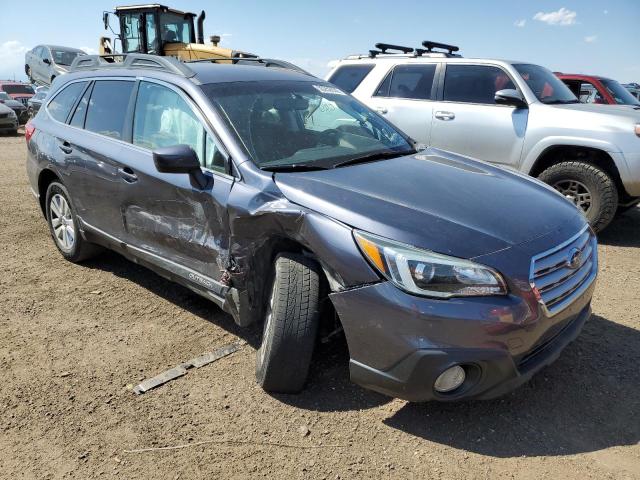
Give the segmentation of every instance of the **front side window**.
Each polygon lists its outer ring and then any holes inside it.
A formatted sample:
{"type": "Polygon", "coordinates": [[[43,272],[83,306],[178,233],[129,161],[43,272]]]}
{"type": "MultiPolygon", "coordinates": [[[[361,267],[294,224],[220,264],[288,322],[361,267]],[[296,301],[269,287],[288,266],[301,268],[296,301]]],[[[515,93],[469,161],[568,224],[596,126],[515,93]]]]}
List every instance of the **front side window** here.
{"type": "Polygon", "coordinates": [[[352,93],[360,84],[374,67],[372,64],[365,65],[364,63],[360,65],[347,65],[339,67],[331,76],[328,81],[332,83],[348,93],[352,93]]]}
{"type": "Polygon", "coordinates": [[[579,101],[569,88],[549,70],[540,66],[531,64],[514,64],[513,66],[518,72],[540,102],[547,104],[563,104],[578,103],[579,101]]]}
{"type": "Polygon", "coordinates": [[[516,87],[508,75],[501,69],[495,66],[477,65],[458,65],[450,64],[446,66],[444,92],[444,101],[495,105],[495,92],[504,89],[516,89],[516,87]]]}
{"type": "Polygon", "coordinates": [[[331,168],[343,164],[360,161],[366,158],[385,158],[412,153],[413,147],[401,133],[351,96],[330,84],[305,81],[263,81],[259,82],[235,82],[208,84],[201,87],[212,103],[218,110],[256,165],[267,170],[286,169],[331,168]]]}
{"type": "MultiPolygon", "coordinates": [[[[162,147],[167,147],[182,144],[190,146],[197,154],[202,164],[205,157],[205,131],[203,125],[183,98],[176,92],[164,86],[148,82],[141,82],[136,102],[133,125],[133,144],[152,150],[162,147]]],[[[210,157],[206,160],[213,163],[213,152],[210,157]]],[[[208,151],[214,152],[211,146],[208,151]]]]}
{"type": "Polygon", "coordinates": [[[147,42],[147,54],[159,54],[158,47],[155,16],[153,13],[146,13],[145,16],[146,40],[147,42]]]}
{"type": "Polygon", "coordinates": [[[395,67],[387,76],[378,89],[375,96],[425,100],[431,99],[432,87],[436,69],[436,64],[424,65],[400,65],[395,67]]]}
{"type": "Polygon", "coordinates": [[[191,27],[192,25],[191,18],[167,12],[160,15],[161,35],[162,41],[165,43],[190,43],[192,36],[191,27]]]}
{"type": "Polygon", "coordinates": [[[48,103],[47,108],[50,115],[56,120],[60,122],[65,122],[73,106],[86,87],[87,82],[77,82],[69,85],[63,89],[48,103]]]}
{"type": "Polygon", "coordinates": [[[123,14],[121,22],[123,52],[127,53],[134,52],[142,52],[142,45],[140,37],[141,28],[140,21],[140,14],[123,14]]]}
{"type": "Polygon", "coordinates": [[[85,129],[103,135],[120,140],[124,139],[124,128],[127,110],[129,103],[134,82],[118,80],[103,80],[95,82],[87,110],[85,124],[85,129]]]}
{"type": "Polygon", "coordinates": [[[39,55],[42,60],[49,59],[50,59],[49,51],[48,48],[43,46],[40,50],[39,55]]]}

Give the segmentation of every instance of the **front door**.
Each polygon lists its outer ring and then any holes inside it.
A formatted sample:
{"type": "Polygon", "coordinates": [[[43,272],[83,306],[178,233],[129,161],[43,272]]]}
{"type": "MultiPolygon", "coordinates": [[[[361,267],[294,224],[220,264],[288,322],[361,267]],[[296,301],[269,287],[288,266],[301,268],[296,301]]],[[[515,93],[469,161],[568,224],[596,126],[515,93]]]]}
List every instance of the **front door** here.
{"type": "Polygon", "coordinates": [[[433,87],[437,64],[412,64],[396,65],[386,76],[367,104],[416,141],[425,145],[429,144],[432,122],[432,99],[436,95],[433,87]]]}
{"type": "Polygon", "coordinates": [[[226,256],[220,254],[228,251],[227,201],[234,179],[227,172],[227,156],[210,130],[204,127],[204,119],[195,105],[178,89],[154,82],[142,81],[139,87],[134,114],[132,145],[127,147],[123,160],[136,181],[123,189],[119,200],[120,210],[125,227],[123,240],[135,250],[136,255],[187,279],[201,287],[215,292],[222,271],[226,266],[226,256]],[[158,172],[154,164],[152,150],[178,144],[188,144],[198,155],[210,184],[204,189],[194,185],[188,174],[170,174],[158,172]]]}
{"type": "Polygon", "coordinates": [[[515,84],[506,72],[497,66],[479,65],[447,64],[446,68],[443,91],[439,94],[441,99],[433,104],[433,128],[430,142],[432,146],[478,159],[507,166],[517,167],[522,150],[528,118],[528,109],[496,104],[494,99],[496,91],[504,89],[516,89],[515,84]]]}

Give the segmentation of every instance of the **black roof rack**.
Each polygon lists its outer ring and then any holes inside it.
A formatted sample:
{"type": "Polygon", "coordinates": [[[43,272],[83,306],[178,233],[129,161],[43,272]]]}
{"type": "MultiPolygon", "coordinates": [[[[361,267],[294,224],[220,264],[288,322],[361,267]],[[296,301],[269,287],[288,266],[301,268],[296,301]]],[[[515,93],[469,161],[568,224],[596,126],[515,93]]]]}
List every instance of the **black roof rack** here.
{"type": "Polygon", "coordinates": [[[129,68],[151,69],[165,71],[183,76],[189,78],[195,76],[195,72],[182,62],[172,57],[168,57],[144,54],[134,53],[130,54],[92,55],[83,55],[76,57],[70,67],[71,72],[86,70],[129,68]]]}
{"type": "Polygon", "coordinates": [[[426,48],[426,52],[421,49],[418,49],[424,53],[431,53],[434,48],[448,50],[449,55],[459,51],[459,47],[447,44],[425,40],[421,44],[426,48]]]}
{"type": "Polygon", "coordinates": [[[375,46],[376,48],[381,50],[381,53],[386,54],[388,49],[389,50],[394,50],[399,51],[405,54],[411,53],[415,50],[413,48],[404,46],[390,44],[384,43],[376,43],[375,46]]]}
{"type": "Polygon", "coordinates": [[[382,54],[383,52],[379,50],[369,50],[369,57],[371,58],[375,58],[378,54],[382,54]]]}

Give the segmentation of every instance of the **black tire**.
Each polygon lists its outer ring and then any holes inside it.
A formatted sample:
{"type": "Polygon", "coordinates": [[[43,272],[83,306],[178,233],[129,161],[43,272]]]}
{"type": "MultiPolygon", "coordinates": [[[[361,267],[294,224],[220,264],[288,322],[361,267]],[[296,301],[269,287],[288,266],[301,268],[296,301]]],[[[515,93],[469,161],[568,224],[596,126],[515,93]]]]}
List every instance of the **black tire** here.
{"type": "Polygon", "coordinates": [[[596,232],[600,232],[611,222],[615,215],[618,207],[618,192],[614,181],[609,174],[595,165],[589,163],[577,161],[568,161],[554,164],[539,175],[539,179],[554,187],[564,181],[578,181],[586,187],[591,195],[591,205],[585,213],[588,222],[596,232]]]}
{"type": "Polygon", "coordinates": [[[11,134],[15,136],[19,135],[18,134],[18,130],[16,129],[12,130],[11,129],[11,134]]]}
{"type": "Polygon", "coordinates": [[[102,248],[83,239],[81,234],[77,217],[67,189],[62,183],[53,181],[49,186],[46,195],[46,218],[53,241],[56,246],[65,259],[75,263],[81,262],[95,256],[102,251],[102,248]],[[65,249],[56,237],[53,224],[53,215],[51,205],[51,200],[56,195],[61,195],[66,201],[70,210],[70,214],[75,234],[73,243],[70,249],[65,249]]]}
{"type": "Polygon", "coordinates": [[[296,393],[302,390],[306,381],[315,343],[319,320],[321,277],[320,270],[317,264],[308,258],[295,254],[281,254],[276,259],[274,267],[273,282],[265,317],[262,343],[256,354],[256,378],[259,385],[266,391],[282,393],[296,393]]]}

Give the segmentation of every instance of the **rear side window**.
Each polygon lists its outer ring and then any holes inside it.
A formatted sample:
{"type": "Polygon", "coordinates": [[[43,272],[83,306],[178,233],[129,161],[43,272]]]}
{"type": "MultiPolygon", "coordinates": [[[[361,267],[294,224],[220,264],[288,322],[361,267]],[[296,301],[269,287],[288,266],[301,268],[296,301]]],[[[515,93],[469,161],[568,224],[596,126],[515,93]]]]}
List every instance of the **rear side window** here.
{"type": "Polygon", "coordinates": [[[431,99],[432,90],[436,67],[435,63],[427,65],[400,65],[395,67],[386,77],[376,92],[374,96],[426,100],[431,99]]]}
{"type": "Polygon", "coordinates": [[[444,91],[444,100],[447,101],[471,103],[484,104],[495,104],[495,92],[504,89],[516,89],[516,87],[510,78],[502,69],[493,66],[475,65],[456,65],[450,64],[446,67],[444,91]]]}
{"type": "Polygon", "coordinates": [[[86,114],[85,129],[106,136],[117,139],[122,140],[124,136],[124,128],[127,111],[134,83],[130,81],[105,80],[95,82],[86,114]]]}
{"type": "Polygon", "coordinates": [[[371,64],[363,64],[361,65],[347,65],[339,67],[330,77],[329,81],[343,90],[351,94],[355,90],[373,68],[375,66],[371,64]]]}
{"type": "Polygon", "coordinates": [[[87,84],[87,82],[76,82],[78,83],[73,83],[64,88],[48,103],[47,108],[50,115],[56,120],[60,122],[65,122],[72,108],[83,91],[87,84]]]}

